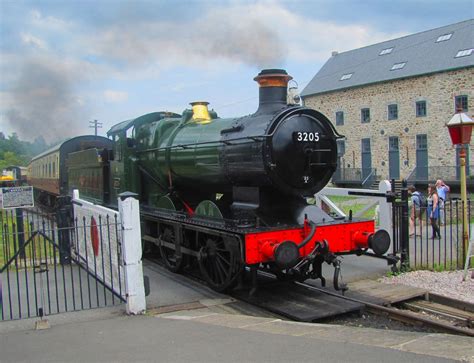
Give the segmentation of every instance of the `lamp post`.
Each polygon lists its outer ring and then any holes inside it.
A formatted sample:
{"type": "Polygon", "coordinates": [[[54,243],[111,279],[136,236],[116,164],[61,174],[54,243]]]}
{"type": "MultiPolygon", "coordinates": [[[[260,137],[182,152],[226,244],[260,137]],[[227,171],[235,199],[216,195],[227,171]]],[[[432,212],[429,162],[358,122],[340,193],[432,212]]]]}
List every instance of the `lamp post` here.
{"type": "Polygon", "coordinates": [[[459,157],[460,161],[461,195],[463,212],[462,229],[463,227],[463,258],[467,252],[468,244],[468,215],[467,198],[466,175],[466,151],[471,139],[472,128],[474,125],[474,121],[466,114],[461,112],[457,112],[446,125],[449,131],[451,139],[453,145],[459,145],[460,149],[459,157]]]}

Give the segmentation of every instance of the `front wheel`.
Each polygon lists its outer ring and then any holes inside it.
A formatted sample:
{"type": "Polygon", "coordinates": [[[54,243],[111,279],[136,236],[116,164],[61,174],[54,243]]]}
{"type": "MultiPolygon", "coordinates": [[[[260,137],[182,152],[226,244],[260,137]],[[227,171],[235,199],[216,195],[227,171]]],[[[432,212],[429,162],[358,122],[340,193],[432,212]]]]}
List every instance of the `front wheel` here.
{"type": "Polygon", "coordinates": [[[179,250],[180,247],[179,240],[177,240],[177,228],[172,226],[165,226],[163,230],[159,237],[159,247],[162,258],[166,266],[170,271],[174,272],[178,272],[182,269],[183,263],[183,257],[179,250]]]}

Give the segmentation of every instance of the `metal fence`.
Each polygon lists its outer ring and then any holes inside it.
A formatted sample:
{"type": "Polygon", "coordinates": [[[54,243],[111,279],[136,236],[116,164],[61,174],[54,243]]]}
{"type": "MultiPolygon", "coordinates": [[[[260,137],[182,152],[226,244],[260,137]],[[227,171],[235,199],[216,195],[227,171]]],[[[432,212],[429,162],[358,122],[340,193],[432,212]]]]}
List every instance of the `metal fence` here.
{"type": "Polygon", "coordinates": [[[119,304],[125,301],[124,275],[121,260],[121,243],[118,232],[121,227],[116,219],[89,218],[73,219],[68,210],[62,209],[58,214],[46,214],[34,209],[18,209],[14,210],[0,210],[0,320],[8,320],[47,315],[119,304]]]}
{"type": "MultiPolygon", "coordinates": [[[[406,189],[402,189],[401,195],[393,204],[393,253],[401,256],[401,263],[405,268],[416,269],[451,270],[460,269],[464,267],[467,252],[463,242],[463,227],[462,218],[463,204],[461,200],[455,199],[446,201],[437,224],[439,231],[439,238],[428,215],[427,207],[422,207],[419,214],[414,214],[406,189]]],[[[468,221],[467,231],[472,223],[474,204],[468,199],[468,221]]]]}

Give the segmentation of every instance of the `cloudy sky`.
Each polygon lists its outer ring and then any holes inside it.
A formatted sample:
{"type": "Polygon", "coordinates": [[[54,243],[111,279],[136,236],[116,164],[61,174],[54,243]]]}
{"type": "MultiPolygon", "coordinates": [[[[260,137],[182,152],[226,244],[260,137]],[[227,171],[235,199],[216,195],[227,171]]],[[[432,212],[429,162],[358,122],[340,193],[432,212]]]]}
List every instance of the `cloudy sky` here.
{"type": "Polygon", "coordinates": [[[90,132],[89,121],[96,119],[103,123],[102,136],[115,123],[153,111],[166,110],[181,113],[192,101],[207,100],[221,117],[240,116],[254,112],[257,106],[258,91],[253,78],[262,68],[284,68],[295,78],[301,91],[329,57],[332,50],[344,51],[413,33],[446,25],[474,17],[474,0],[293,0],[232,1],[204,0],[42,0],[36,1],[0,0],[0,131],[6,133],[17,132],[21,138],[31,140],[42,134],[47,141],[90,132]]]}

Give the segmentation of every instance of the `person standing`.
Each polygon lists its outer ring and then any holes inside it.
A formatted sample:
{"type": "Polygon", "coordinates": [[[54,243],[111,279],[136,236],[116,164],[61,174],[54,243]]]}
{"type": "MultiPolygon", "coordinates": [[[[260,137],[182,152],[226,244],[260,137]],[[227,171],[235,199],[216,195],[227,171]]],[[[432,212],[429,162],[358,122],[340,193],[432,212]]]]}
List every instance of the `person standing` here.
{"type": "Polygon", "coordinates": [[[437,238],[441,238],[440,231],[438,224],[439,216],[439,197],[437,193],[435,185],[429,183],[428,188],[428,192],[427,203],[428,201],[427,213],[429,217],[432,228],[432,234],[431,239],[437,238]]]}
{"type": "Polygon", "coordinates": [[[416,231],[415,232],[416,226],[416,221],[418,218],[420,234],[416,234],[421,236],[422,230],[422,219],[421,217],[422,213],[421,196],[420,192],[416,191],[415,185],[411,185],[407,187],[408,193],[411,197],[411,207],[409,225],[409,235],[411,236],[415,235],[416,231]]]}
{"type": "Polygon", "coordinates": [[[440,221],[440,225],[443,225],[445,221],[445,202],[447,198],[447,193],[451,192],[450,191],[450,187],[444,183],[443,179],[438,179],[435,184],[437,192],[439,199],[439,207],[440,221]]]}

